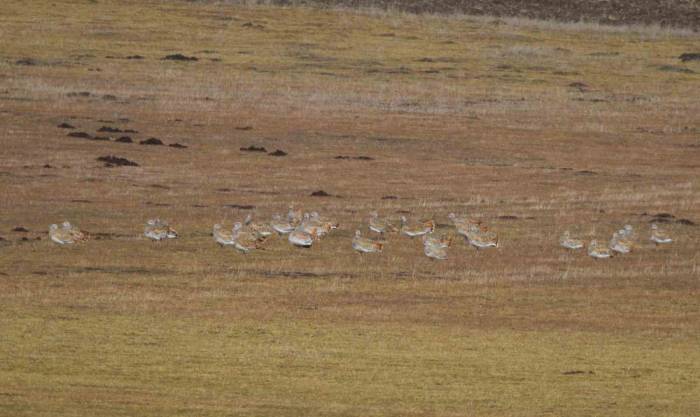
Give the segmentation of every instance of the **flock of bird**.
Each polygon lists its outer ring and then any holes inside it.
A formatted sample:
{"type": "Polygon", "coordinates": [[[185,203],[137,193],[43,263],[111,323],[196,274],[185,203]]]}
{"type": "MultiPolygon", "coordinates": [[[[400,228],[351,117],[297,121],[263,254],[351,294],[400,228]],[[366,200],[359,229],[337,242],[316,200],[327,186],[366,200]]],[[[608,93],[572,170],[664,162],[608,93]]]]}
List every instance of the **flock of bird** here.
{"type": "MultiPolygon", "coordinates": [[[[352,248],[361,254],[382,252],[386,243],[383,237],[388,233],[399,233],[410,238],[421,238],[426,256],[436,260],[447,260],[447,251],[453,242],[456,234],[464,237],[468,243],[478,249],[495,248],[499,246],[499,235],[479,220],[450,213],[448,217],[455,230],[439,235],[435,233],[436,223],[432,220],[409,221],[403,215],[398,226],[374,211],[369,214],[368,229],[379,235],[378,238],[365,237],[360,230],[356,230],[352,243],[352,248]]],[[[340,226],[331,219],[324,218],[316,212],[305,213],[291,206],[286,216],[275,214],[270,222],[255,222],[250,214],[241,222],[236,222],[229,231],[220,224],[213,225],[212,235],[215,242],[222,246],[231,247],[242,253],[247,253],[264,247],[267,241],[273,234],[286,235],[289,243],[295,247],[308,248],[340,226]]],[[[615,233],[607,244],[593,240],[588,244],[588,255],[596,259],[605,259],[617,254],[625,254],[631,252],[635,244],[635,233],[632,225],[626,225],[615,233]]],[[[88,235],[66,221],[62,225],[52,224],[49,228],[50,239],[57,244],[66,245],[78,243],[88,239],[88,235]]],[[[178,238],[178,234],[167,222],[159,219],[151,219],[146,222],[144,236],[155,241],[178,238]]],[[[572,237],[570,231],[565,231],[560,239],[560,245],[570,250],[584,249],[585,245],[583,240],[572,237]]],[[[655,224],[652,224],[650,238],[656,245],[671,243],[673,239],[655,224]]]]}

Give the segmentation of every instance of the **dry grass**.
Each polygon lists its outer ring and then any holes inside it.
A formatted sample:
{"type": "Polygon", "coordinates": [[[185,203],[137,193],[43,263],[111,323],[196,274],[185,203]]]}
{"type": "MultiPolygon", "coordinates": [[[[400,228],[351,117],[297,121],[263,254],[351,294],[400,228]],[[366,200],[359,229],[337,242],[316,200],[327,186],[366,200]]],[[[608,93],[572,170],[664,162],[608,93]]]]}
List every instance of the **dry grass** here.
{"type": "Polygon", "coordinates": [[[99,0],[92,2],[8,1],[0,17],[3,45],[0,60],[0,214],[0,416],[99,415],[265,415],[694,416],[700,408],[698,391],[700,322],[697,227],[674,223],[663,224],[678,240],[673,246],[655,248],[643,242],[633,254],[602,263],[557,248],[559,232],[568,228],[587,239],[608,236],[622,224],[632,223],[645,239],[653,213],[671,213],[678,219],[700,220],[698,182],[700,65],[679,63],[677,56],[697,46],[698,37],[683,32],[645,37],[634,31],[580,30],[475,19],[215,4],[99,0]],[[433,217],[446,224],[449,211],[466,212],[486,220],[501,235],[502,249],[477,253],[459,241],[444,264],[427,260],[418,242],[391,236],[383,256],[361,258],[350,251],[349,240],[372,208],[391,216],[433,217]],[[216,247],[209,235],[212,223],[243,218],[248,211],[230,208],[230,204],[252,204],[261,219],[293,203],[338,218],[342,229],[309,251],[295,251],[279,238],[268,249],[246,256],[216,247]],[[55,125],[65,121],[93,135],[102,124],[138,130],[136,142],[152,136],[190,146],[185,149],[71,139],[55,125]],[[101,238],[77,247],[55,247],[46,240],[47,225],[67,218],[101,238]],[[157,216],[170,220],[183,238],[156,245],[139,237],[145,219],[157,216]],[[95,158],[114,154],[140,163],[139,167],[105,168],[95,158]],[[253,144],[290,153],[282,158],[240,152],[238,148],[253,144]],[[196,62],[162,62],[161,57],[177,52],[201,58],[196,62]],[[373,161],[335,160],[336,155],[371,156],[373,161]],[[319,188],[339,197],[309,197],[319,188]],[[36,65],[16,65],[22,58],[33,58],[36,65]],[[661,71],[665,65],[692,72],[661,71]],[[20,224],[31,232],[12,232],[20,224]]]}

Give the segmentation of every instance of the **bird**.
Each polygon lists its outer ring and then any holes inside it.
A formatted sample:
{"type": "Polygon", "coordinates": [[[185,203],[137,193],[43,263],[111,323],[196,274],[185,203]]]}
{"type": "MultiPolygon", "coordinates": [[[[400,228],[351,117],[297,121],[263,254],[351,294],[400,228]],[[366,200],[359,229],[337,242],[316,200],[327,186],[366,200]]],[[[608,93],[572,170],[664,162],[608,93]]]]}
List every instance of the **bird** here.
{"type": "Polygon", "coordinates": [[[311,247],[316,237],[313,233],[307,232],[300,226],[293,230],[288,236],[288,241],[293,245],[298,247],[309,248],[311,247]]]}
{"type": "Polygon", "coordinates": [[[232,232],[233,247],[243,253],[248,253],[253,250],[262,248],[267,238],[253,231],[249,231],[243,230],[243,226],[241,222],[236,222],[233,227],[232,232]]]}
{"type": "Polygon", "coordinates": [[[455,213],[449,213],[448,217],[453,224],[457,230],[458,234],[464,235],[466,237],[467,232],[472,226],[481,224],[481,222],[477,220],[469,218],[465,216],[458,217],[455,213]]]}
{"type": "Polygon", "coordinates": [[[663,244],[670,243],[674,240],[667,233],[660,229],[656,223],[651,225],[651,233],[650,240],[656,244],[663,244]]]}
{"type": "Polygon", "coordinates": [[[281,216],[277,214],[273,216],[273,220],[270,222],[270,226],[280,235],[284,234],[288,234],[292,232],[296,227],[288,220],[282,220],[281,216]]]}
{"type": "Polygon", "coordinates": [[[603,245],[598,244],[597,240],[592,239],[588,246],[588,255],[596,259],[604,259],[612,257],[612,253],[609,248],[603,245]]]}
{"type": "Polygon", "coordinates": [[[318,212],[312,212],[309,216],[311,222],[320,226],[327,233],[339,227],[339,223],[332,220],[329,220],[320,216],[318,212]]]}
{"type": "Polygon", "coordinates": [[[625,233],[621,234],[625,237],[630,239],[634,238],[634,231],[633,226],[632,226],[628,224],[624,226],[622,230],[625,233]]]}
{"type": "Polygon", "coordinates": [[[386,232],[395,232],[399,230],[386,219],[380,219],[377,211],[373,211],[368,215],[370,215],[369,222],[369,230],[378,233],[383,234],[386,232]]]}
{"type": "Polygon", "coordinates": [[[447,246],[437,245],[425,244],[424,240],[424,254],[428,257],[432,259],[439,260],[447,260],[447,246]]]}
{"type": "Polygon", "coordinates": [[[448,233],[442,235],[438,237],[431,234],[426,234],[422,237],[424,245],[430,245],[430,246],[446,248],[450,247],[453,241],[454,237],[452,234],[448,233]]]}
{"type": "Polygon", "coordinates": [[[412,238],[424,235],[428,233],[432,233],[435,228],[435,222],[432,220],[422,221],[411,224],[409,224],[405,216],[401,216],[401,233],[412,238]]]}
{"type": "Polygon", "coordinates": [[[560,245],[565,248],[575,250],[580,249],[584,247],[584,241],[577,239],[571,237],[570,233],[567,229],[560,238],[560,245]]]}
{"type": "Polygon", "coordinates": [[[318,221],[311,219],[310,214],[308,213],[304,213],[302,219],[302,220],[299,224],[295,229],[296,230],[302,231],[310,235],[315,235],[313,236],[319,237],[319,231],[322,225],[318,221]]]}
{"type": "Polygon", "coordinates": [[[316,240],[322,238],[332,230],[337,228],[338,224],[330,221],[322,220],[316,211],[312,213],[306,213],[303,215],[303,219],[298,228],[310,235],[316,240]]]}
{"type": "Polygon", "coordinates": [[[58,244],[64,245],[65,244],[71,244],[75,243],[71,236],[68,232],[61,228],[60,230],[57,224],[51,224],[49,227],[49,236],[52,241],[58,244]]]}
{"type": "Polygon", "coordinates": [[[381,242],[361,236],[361,231],[356,229],[355,235],[352,241],[352,248],[360,253],[375,253],[382,252],[384,244],[384,242],[381,242]]]}
{"type": "Polygon", "coordinates": [[[265,223],[254,223],[252,220],[252,214],[248,214],[243,224],[250,230],[264,237],[268,237],[272,235],[273,230],[269,224],[265,223]]]}
{"type": "Polygon", "coordinates": [[[70,222],[66,221],[64,221],[62,225],[63,230],[66,230],[72,237],[76,242],[88,240],[88,235],[84,232],[81,231],[73,226],[70,222]]]}
{"type": "Polygon", "coordinates": [[[212,234],[214,239],[219,245],[224,246],[234,246],[235,244],[233,237],[233,231],[228,231],[223,229],[221,224],[215,224],[213,227],[213,232],[212,234]]]}
{"type": "Polygon", "coordinates": [[[628,233],[625,229],[621,229],[613,234],[608,246],[611,251],[616,252],[622,254],[626,254],[631,252],[632,248],[632,241],[627,237],[628,233]]]}
{"type": "Polygon", "coordinates": [[[499,238],[496,232],[488,230],[488,228],[476,222],[471,222],[468,227],[464,235],[469,243],[477,249],[477,250],[492,247],[498,247],[499,243],[499,238]]]}
{"type": "Polygon", "coordinates": [[[149,238],[153,240],[158,241],[166,239],[173,239],[178,237],[178,233],[173,229],[169,225],[166,221],[157,218],[155,219],[149,219],[146,224],[144,231],[144,235],[149,238]]]}
{"type": "Polygon", "coordinates": [[[287,220],[291,223],[295,225],[298,225],[303,219],[303,214],[301,209],[295,209],[293,205],[289,205],[289,210],[287,214],[287,220]]]}
{"type": "Polygon", "coordinates": [[[486,234],[497,239],[496,235],[489,231],[488,227],[484,225],[478,220],[468,218],[465,216],[461,217],[457,217],[454,213],[450,213],[448,216],[455,227],[457,233],[465,238],[471,245],[473,240],[477,241],[477,245],[475,245],[478,249],[482,244],[483,238],[480,234],[486,234]]]}
{"type": "Polygon", "coordinates": [[[469,243],[477,249],[481,249],[493,247],[498,247],[499,243],[499,238],[496,232],[490,231],[483,231],[479,230],[477,231],[473,231],[468,234],[468,239],[469,243]]]}
{"type": "Polygon", "coordinates": [[[87,240],[87,235],[75,228],[67,221],[63,223],[61,228],[56,224],[51,224],[49,227],[49,236],[52,241],[60,245],[73,244],[87,240]]]}

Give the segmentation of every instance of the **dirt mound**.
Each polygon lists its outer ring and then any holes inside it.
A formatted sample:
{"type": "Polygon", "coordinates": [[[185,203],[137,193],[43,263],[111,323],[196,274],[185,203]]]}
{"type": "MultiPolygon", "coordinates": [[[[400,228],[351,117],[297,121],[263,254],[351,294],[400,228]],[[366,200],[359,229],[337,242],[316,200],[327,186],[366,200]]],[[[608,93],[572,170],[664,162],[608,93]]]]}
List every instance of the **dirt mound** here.
{"type": "Polygon", "coordinates": [[[178,54],[174,54],[168,55],[161,59],[165,60],[186,61],[198,61],[198,58],[193,56],[186,56],[180,53],[176,53],[178,54]]]}
{"type": "Polygon", "coordinates": [[[117,133],[121,133],[122,131],[121,129],[108,126],[103,126],[96,131],[98,132],[102,132],[117,133]]]}
{"type": "Polygon", "coordinates": [[[374,158],[367,156],[353,156],[339,155],[334,157],[334,159],[343,160],[355,160],[370,161],[374,160],[374,158]]]}
{"type": "Polygon", "coordinates": [[[105,166],[109,167],[118,166],[140,166],[136,162],[128,160],[128,159],[111,155],[107,156],[101,156],[96,159],[101,162],[105,162],[105,166]]]}
{"type": "Polygon", "coordinates": [[[85,132],[71,132],[66,135],[70,137],[89,139],[92,139],[92,136],[89,134],[85,132]]]}
{"type": "Polygon", "coordinates": [[[144,140],[140,141],[139,143],[142,145],[150,145],[161,146],[165,144],[158,138],[151,137],[151,138],[144,140]]]}
{"type": "Polygon", "coordinates": [[[250,210],[255,209],[255,206],[253,205],[233,204],[226,204],[222,207],[229,208],[244,210],[250,210]]]}
{"type": "Polygon", "coordinates": [[[679,59],[683,62],[696,61],[700,61],[700,53],[684,53],[679,56],[679,59]]]}
{"type": "MultiPolygon", "coordinates": [[[[548,0],[437,0],[428,2],[424,0],[379,1],[375,0],[313,0],[303,3],[320,6],[371,7],[384,9],[389,8],[415,13],[463,13],[473,15],[489,15],[499,17],[528,17],[526,18],[572,22],[585,21],[619,25],[624,24],[655,24],[667,26],[691,28],[696,31],[700,30],[700,3],[686,0],[669,0],[661,2],[654,0],[610,0],[606,1],[592,0],[570,1],[548,0]]],[[[295,4],[296,0],[273,0],[274,3],[286,5],[295,4]]]]}
{"type": "Polygon", "coordinates": [[[316,197],[331,197],[334,196],[328,193],[323,190],[319,190],[311,193],[311,196],[316,197]]]}
{"type": "Polygon", "coordinates": [[[242,147],[241,146],[240,151],[249,152],[267,152],[266,148],[262,146],[259,146],[251,145],[247,147],[242,147]]]}

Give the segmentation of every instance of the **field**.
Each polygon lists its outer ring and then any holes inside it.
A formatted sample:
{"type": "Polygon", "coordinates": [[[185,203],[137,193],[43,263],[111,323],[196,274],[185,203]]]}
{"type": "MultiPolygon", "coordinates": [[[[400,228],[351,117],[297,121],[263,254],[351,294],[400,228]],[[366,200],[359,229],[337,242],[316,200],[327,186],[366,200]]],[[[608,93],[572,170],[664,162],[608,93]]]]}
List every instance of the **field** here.
{"type": "Polygon", "coordinates": [[[225,2],[8,0],[0,12],[0,416],[697,416],[700,411],[700,182],[700,61],[680,61],[680,54],[697,53],[700,35],[690,30],[461,16],[414,15],[397,12],[246,5],[225,2]],[[448,212],[467,213],[499,232],[501,247],[479,252],[458,240],[443,263],[426,258],[418,241],[390,234],[381,256],[359,256],[349,242],[373,209],[388,217],[435,218],[440,231],[448,230],[448,212]],[[342,227],[308,250],[294,249],[282,238],[274,238],[265,249],[245,255],[216,246],[210,234],[213,223],[231,224],[252,213],[262,221],[292,205],[336,219],[342,227]],[[567,228],[585,240],[605,240],[627,222],[637,229],[638,245],[631,254],[600,261],[558,247],[558,236],[567,228]],[[90,242],[62,248],[47,240],[48,224],[69,220],[92,235],[90,242]],[[156,243],[141,237],[145,220],[159,215],[179,231],[180,239],[156,243]],[[650,222],[657,222],[674,237],[674,244],[656,247],[648,241],[650,222]],[[126,158],[139,166],[107,166],[102,156],[126,158]],[[163,146],[139,144],[151,137],[163,141],[163,146]],[[265,147],[268,152],[240,151],[251,145],[265,147]],[[82,131],[90,138],[67,136],[82,131]],[[132,144],[115,141],[129,135],[132,144]]]}

